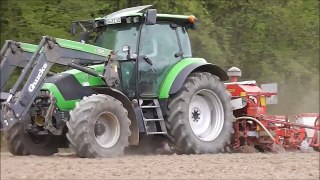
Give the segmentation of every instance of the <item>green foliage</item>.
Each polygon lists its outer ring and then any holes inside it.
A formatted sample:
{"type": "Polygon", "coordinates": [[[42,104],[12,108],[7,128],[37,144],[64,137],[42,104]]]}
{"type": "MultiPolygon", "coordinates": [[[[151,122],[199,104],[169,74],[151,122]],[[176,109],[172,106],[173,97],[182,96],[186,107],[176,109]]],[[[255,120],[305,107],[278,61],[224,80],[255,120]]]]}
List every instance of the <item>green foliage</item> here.
{"type": "Polygon", "coordinates": [[[278,113],[286,113],[308,111],[319,111],[319,0],[274,0],[270,1],[260,0],[152,0],[88,0],[84,1],[70,0],[30,0],[26,1],[16,0],[1,0],[1,46],[5,39],[10,39],[37,44],[43,34],[68,39],[75,39],[69,33],[71,21],[76,20],[88,19],[102,16],[123,8],[140,5],[154,4],[160,13],[172,13],[189,15],[193,14],[200,19],[200,25],[198,29],[190,32],[193,48],[194,56],[202,57],[227,69],[232,66],[239,66],[243,72],[243,79],[256,79],[259,83],[278,82],[280,90],[280,105],[271,110],[278,113]]]}

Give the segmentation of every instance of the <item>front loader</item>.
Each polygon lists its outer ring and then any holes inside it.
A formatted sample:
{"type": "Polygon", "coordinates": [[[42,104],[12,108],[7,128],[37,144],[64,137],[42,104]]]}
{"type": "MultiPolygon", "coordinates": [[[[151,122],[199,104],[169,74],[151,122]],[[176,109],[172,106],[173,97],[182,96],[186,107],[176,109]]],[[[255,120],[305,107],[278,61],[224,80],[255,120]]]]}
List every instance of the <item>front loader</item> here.
{"type": "Polygon", "coordinates": [[[6,87],[9,80],[14,71],[18,68],[24,68],[28,62],[36,48],[36,46],[31,44],[24,43],[20,43],[13,41],[6,41],[1,51],[0,57],[1,57],[0,67],[1,77],[1,101],[2,101],[8,98],[8,93],[5,92],[6,87]]]}
{"type": "MultiPolygon", "coordinates": [[[[10,81],[13,74],[17,69],[23,69],[27,65],[33,54],[36,50],[37,49],[37,45],[30,44],[26,43],[11,41],[12,40],[7,40],[1,50],[0,56],[1,62],[0,61],[1,83],[0,85],[1,89],[1,102],[7,100],[9,93],[5,91],[8,89],[8,82],[10,81]]],[[[96,61],[80,60],[75,63],[77,63],[82,65],[86,65],[101,64],[101,61],[96,61]]],[[[48,72],[47,76],[51,76],[56,74],[52,72],[48,72]]]]}
{"type": "Polygon", "coordinates": [[[229,80],[226,72],[216,65],[208,63],[205,59],[192,57],[191,48],[188,35],[188,30],[195,29],[197,20],[194,16],[159,14],[148,5],[125,9],[93,20],[72,22],[72,33],[75,33],[79,26],[82,30],[83,39],[79,42],[44,36],[22,71],[21,75],[11,89],[8,97],[2,106],[1,123],[5,132],[5,136],[10,152],[15,155],[50,155],[56,152],[58,148],[69,144],[79,157],[114,157],[124,153],[125,148],[138,145],[140,140],[147,136],[157,137],[168,141],[172,151],[181,154],[193,154],[216,153],[223,150],[225,146],[230,140],[233,129],[232,125],[234,118],[231,107],[231,97],[222,81],[229,80]],[[47,78],[51,67],[56,64],[73,68],[47,78]],[[85,66],[78,61],[100,62],[91,66],[85,66]],[[94,35],[93,45],[88,44],[88,37],[94,35]]]}

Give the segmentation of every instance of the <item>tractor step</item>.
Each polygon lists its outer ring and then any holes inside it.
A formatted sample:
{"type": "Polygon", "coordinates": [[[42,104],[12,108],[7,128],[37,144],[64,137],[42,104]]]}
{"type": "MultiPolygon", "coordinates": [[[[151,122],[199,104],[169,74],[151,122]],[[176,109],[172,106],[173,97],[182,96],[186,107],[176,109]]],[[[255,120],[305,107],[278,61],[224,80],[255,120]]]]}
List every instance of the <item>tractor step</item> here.
{"type": "Polygon", "coordinates": [[[165,125],[164,120],[158,99],[144,99],[139,101],[139,104],[141,108],[141,113],[143,118],[143,122],[146,132],[147,135],[156,134],[167,134],[167,131],[165,125]]]}
{"type": "Polygon", "coordinates": [[[146,134],[151,135],[159,135],[157,134],[161,135],[159,134],[165,135],[168,133],[166,132],[150,132],[146,134]]]}
{"type": "Polygon", "coordinates": [[[159,108],[161,106],[141,106],[142,109],[151,108],[159,108]]]}
{"type": "Polygon", "coordinates": [[[142,120],[147,121],[163,121],[165,119],[147,119],[145,118],[142,120]]]}
{"type": "Polygon", "coordinates": [[[157,98],[157,95],[155,94],[148,94],[142,93],[144,94],[139,95],[144,98],[151,99],[157,98]]]}

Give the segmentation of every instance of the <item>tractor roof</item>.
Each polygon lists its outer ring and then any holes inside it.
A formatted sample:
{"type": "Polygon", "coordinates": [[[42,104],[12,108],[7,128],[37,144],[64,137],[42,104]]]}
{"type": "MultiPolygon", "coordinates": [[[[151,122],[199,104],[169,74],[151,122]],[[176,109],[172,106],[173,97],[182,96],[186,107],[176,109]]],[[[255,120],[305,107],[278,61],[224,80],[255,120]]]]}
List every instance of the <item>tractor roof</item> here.
{"type": "MultiPolygon", "coordinates": [[[[146,5],[144,6],[140,6],[123,9],[110,14],[103,17],[97,18],[96,19],[96,20],[103,19],[120,18],[125,17],[139,16],[143,16],[145,11],[150,8],[154,6],[152,5],[146,5]]],[[[189,22],[191,16],[185,15],[164,14],[163,14],[157,14],[157,20],[162,21],[168,21],[173,22],[179,24],[187,24],[192,22],[189,22]]],[[[194,16],[192,17],[195,19],[196,19],[194,16]]]]}

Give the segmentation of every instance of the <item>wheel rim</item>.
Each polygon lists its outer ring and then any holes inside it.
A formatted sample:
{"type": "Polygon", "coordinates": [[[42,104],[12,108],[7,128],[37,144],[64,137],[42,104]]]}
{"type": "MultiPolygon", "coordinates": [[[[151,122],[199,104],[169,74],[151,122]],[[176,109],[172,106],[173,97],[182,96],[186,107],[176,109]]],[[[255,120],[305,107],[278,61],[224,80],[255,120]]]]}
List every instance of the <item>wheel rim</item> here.
{"type": "Polygon", "coordinates": [[[104,112],[99,115],[96,121],[94,128],[95,139],[99,145],[105,148],[110,148],[114,146],[117,143],[120,136],[120,125],[118,120],[114,114],[109,112],[104,112]]]}
{"type": "Polygon", "coordinates": [[[218,137],[222,130],[224,123],[224,115],[223,106],[220,100],[217,95],[213,92],[207,89],[203,89],[194,94],[191,100],[189,107],[189,121],[191,128],[193,132],[200,140],[205,141],[213,141],[218,137]]]}

